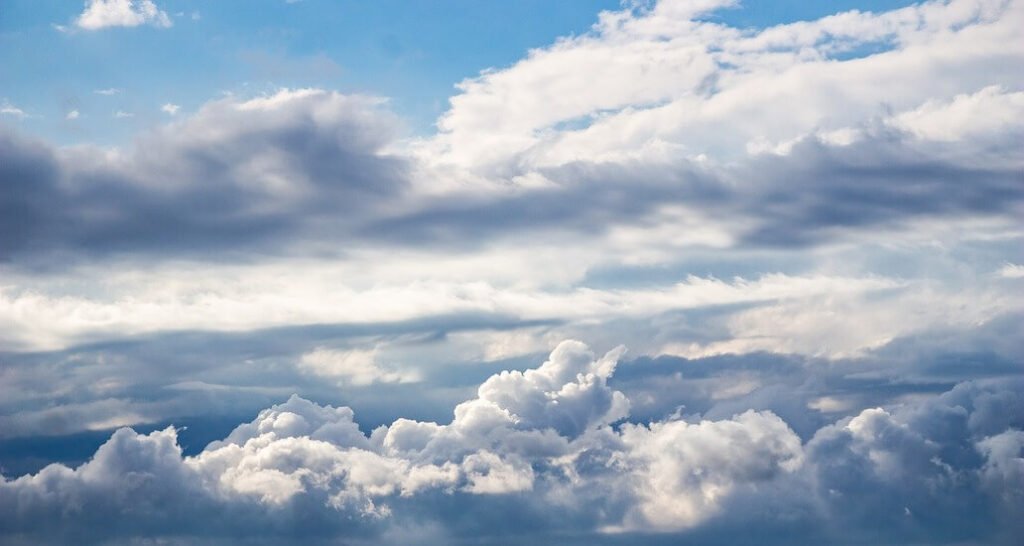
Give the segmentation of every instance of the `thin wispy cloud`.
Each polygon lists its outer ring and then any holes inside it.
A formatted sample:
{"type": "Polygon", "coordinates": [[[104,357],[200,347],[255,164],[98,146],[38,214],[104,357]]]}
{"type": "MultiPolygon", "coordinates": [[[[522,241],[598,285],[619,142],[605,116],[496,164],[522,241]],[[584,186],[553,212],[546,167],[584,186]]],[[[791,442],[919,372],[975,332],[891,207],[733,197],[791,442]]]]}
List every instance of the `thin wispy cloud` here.
{"type": "Polygon", "coordinates": [[[0,115],[8,116],[16,118],[23,118],[27,116],[25,111],[15,106],[5,99],[5,100],[0,101],[0,115]]]}

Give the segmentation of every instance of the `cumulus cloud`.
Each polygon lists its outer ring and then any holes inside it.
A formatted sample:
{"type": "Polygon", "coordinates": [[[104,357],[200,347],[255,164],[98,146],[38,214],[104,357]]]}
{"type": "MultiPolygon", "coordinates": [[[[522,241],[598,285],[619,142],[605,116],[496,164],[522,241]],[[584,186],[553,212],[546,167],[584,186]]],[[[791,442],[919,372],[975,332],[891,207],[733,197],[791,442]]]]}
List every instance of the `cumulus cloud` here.
{"type": "MultiPolygon", "coordinates": [[[[819,513],[802,513],[803,525],[819,526],[827,513],[854,530],[867,521],[912,540],[940,536],[983,508],[956,513],[975,501],[1009,513],[1022,502],[1012,486],[1020,471],[1020,398],[1012,385],[965,383],[940,396],[891,409],[869,409],[821,429],[805,444],[775,413],[749,410],[724,419],[685,419],[677,415],[648,423],[623,423],[630,405],[622,393],[607,386],[622,349],[598,358],[580,342],[565,341],[537,369],[493,375],[479,387],[477,397],[458,405],[449,425],[401,419],[366,434],[357,426],[352,409],[319,405],[295,396],[270,408],[194,456],[183,456],[174,427],[142,435],[128,429],[118,430],[86,464],[74,469],[59,465],[0,483],[1,533],[47,541],[60,540],[60,533],[83,533],[89,539],[128,538],[139,535],[201,538],[226,533],[279,536],[294,510],[306,511],[311,521],[346,523],[309,529],[316,535],[374,535],[427,517],[452,537],[467,531],[456,522],[464,515],[496,509],[507,496],[558,516],[539,523],[542,527],[625,538],[632,532],[721,532],[722,518],[735,521],[753,516],[727,511],[738,503],[761,503],[760,510],[778,514],[806,505],[805,494],[816,495],[819,513]],[[131,518],[127,526],[95,526],[96,518],[111,514],[131,518]],[[925,523],[950,517],[955,519],[940,529],[925,523]],[[814,484],[811,490],[794,488],[804,482],[814,484]],[[905,526],[908,513],[917,523],[905,526]]],[[[985,512],[982,520],[958,529],[964,539],[985,539],[1016,531],[1003,525],[999,511],[985,512]]]]}
{"type": "Polygon", "coordinates": [[[152,0],[89,0],[84,11],[75,19],[75,26],[87,30],[98,30],[111,27],[133,27],[146,24],[158,27],[169,27],[173,25],[167,13],[159,9],[152,0]]]}
{"type": "MultiPolygon", "coordinates": [[[[167,513],[190,513],[186,498],[195,495],[198,505],[240,503],[272,514],[299,501],[321,511],[338,511],[360,522],[392,517],[390,503],[435,490],[450,495],[508,495],[542,486],[561,489],[568,493],[591,485],[584,473],[598,471],[588,459],[593,452],[610,466],[599,479],[630,496],[644,494],[638,513],[627,516],[631,524],[645,524],[657,516],[659,525],[688,528],[717,508],[717,498],[726,496],[732,484],[769,479],[783,462],[798,456],[799,441],[776,416],[748,413],[728,422],[673,423],[632,426],[618,433],[608,426],[626,416],[628,404],[621,393],[608,388],[605,381],[613,372],[620,350],[598,359],[579,342],[564,342],[539,369],[495,375],[479,387],[479,397],[460,404],[450,425],[401,419],[366,436],[359,429],[349,408],[322,407],[297,397],[269,409],[193,457],[182,458],[173,427],[144,436],[122,428],[86,464],[74,470],[56,466],[0,485],[4,505],[23,515],[41,515],[51,510],[49,493],[93,498],[86,509],[68,519],[89,520],[89,510],[120,510],[120,502],[135,504],[134,495],[156,495],[144,505],[134,504],[133,515],[144,520],[155,515],[156,498],[171,504],[167,513]],[[686,461],[668,490],[649,496],[644,485],[631,483],[629,476],[651,481],[681,453],[651,450],[651,441],[667,444],[694,443],[693,450],[708,434],[735,458],[740,445],[751,463],[735,462],[724,465],[714,452],[686,461]],[[671,514],[658,513],[656,503],[677,503],[664,495],[686,495],[687,505],[671,514]],[[103,491],[121,491],[117,497],[101,503],[103,491]],[[535,475],[545,465],[544,476],[535,475]]],[[[5,530],[39,532],[28,524],[32,516],[5,522],[5,530]]]]}

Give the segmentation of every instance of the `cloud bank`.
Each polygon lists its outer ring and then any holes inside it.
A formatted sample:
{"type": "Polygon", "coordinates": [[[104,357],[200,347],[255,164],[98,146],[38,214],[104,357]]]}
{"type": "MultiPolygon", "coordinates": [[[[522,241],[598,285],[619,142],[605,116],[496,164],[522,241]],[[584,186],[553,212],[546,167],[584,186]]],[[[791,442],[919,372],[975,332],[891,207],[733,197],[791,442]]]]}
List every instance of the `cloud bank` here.
{"type": "Polygon", "coordinates": [[[573,534],[595,532],[609,542],[638,540],[630,533],[667,533],[701,527],[722,541],[737,537],[735,525],[766,518],[783,527],[831,541],[878,538],[929,541],[937,537],[1000,541],[1019,531],[1009,519],[1024,506],[1017,486],[1023,463],[1021,382],[963,382],[944,394],[891,409],[871,408],[820,429],[805,443],[774,412],[749,410],[721,419],[671,417],[646,423],[628,422],[630,400],[607,384],[623,351],[618,349],[598,358],[581,342],[565,341],[538,368],[494,374],[479,386],[476,397],[458,405],[449,424],[400,419],[364,435],[348,407],[320,406],[297,396],[265,410],[195,456],[183,456],[173,427],[144,434],[121,428],[85,464],[73,469],[58,464],[0,484],[1,531],[10,539],[83,540],[153,536],[182,540],[231,536],[273,541],[308,533],[315,539],[340,535],[376,541],[404,527],[430,529],[429,538],[499,540],[503,530],[520,527],[523,538],[539,530],[573,534]],[[505,518],[503,526],[487,529],[489,518],[505,518]],[[112,525],[94,525],[102,518],[111,518],[112,525]]]}

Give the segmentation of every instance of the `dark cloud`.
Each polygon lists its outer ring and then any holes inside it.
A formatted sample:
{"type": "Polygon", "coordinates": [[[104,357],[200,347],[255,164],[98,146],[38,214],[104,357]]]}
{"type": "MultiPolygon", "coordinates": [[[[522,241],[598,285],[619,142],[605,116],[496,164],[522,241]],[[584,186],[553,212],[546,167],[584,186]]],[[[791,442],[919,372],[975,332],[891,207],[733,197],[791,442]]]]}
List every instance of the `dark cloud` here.
{"type": "MultiPolygon", "coordinates": [[[[1006,151],[998,160],[985,163],[963,156],[962,144],[916,144],[904,134],[882,131],[844,147],[827,146],[814,139],[803,139],[786,157],[768,156],[755,159],[733,176],[750,191],[749,198],[741,205],[741,213],[758,219],[757,226],[744,234],[743,239],[749,245],[785,246],[813,244],[834,238],[838,232],[860,228],[890,230],[912,220],[922,218],[954,218],[975,215],[1010,218],[1019,211],[1024,195],[1023,179],[1018,164],[1020,154],[1006,151]]],[[[970,147],[981,157],[992,150],[982,147],[970,147]]]]}
{"type": "Polygon", "coordinates": [[[260,248],[281,253],[285,241],[333,231],[383,206],[407,186],[407,161],[384,154],[380,149],[391,141],[398,122],[378,108],[375,100],[319,91],[295,91],[245,102],[228,98],[206,104],[192,119],[162,127],[138,139],[133,149],[118,154],[89,146],[58,151],[5,132],[0,148],[3,224],[0,258],[9,261],[25,253],[58,252],[73,255],[101,255],[117,252],[157,256],[191,255],[212,257],[213,252],[260,248]]]}

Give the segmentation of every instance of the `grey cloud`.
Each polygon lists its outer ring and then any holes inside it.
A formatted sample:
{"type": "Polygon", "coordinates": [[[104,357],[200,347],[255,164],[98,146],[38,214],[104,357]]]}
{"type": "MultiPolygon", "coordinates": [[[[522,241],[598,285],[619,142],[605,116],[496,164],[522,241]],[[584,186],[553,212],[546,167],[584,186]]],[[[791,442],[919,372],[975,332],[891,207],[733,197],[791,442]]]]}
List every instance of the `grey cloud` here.
{"type": "MultiPolygon", "coordinates": [[[[702,211],[710,224],[732,234],[743,245],[753,247],[801,246],[828,242],[856,230],[896,231],[916,218],[1011,217],[1021,208],[1020,154],[1006,143],[1019,140],[1018,131],[1002,132],[964,144],[919,142],[909,135],[887,128],[864,129],[864,138],[846,146],[829,146],[810,136],[795,144],[787,156],[755,156],[731,165],[709,166],[683,160],[576,163],[536,170],[555,186],[484,195],[455,192],[436,198],[408,199],[414,159],[381,152],[394,138],[396,122],[372,100],[313,90],[244,109],[245,102],[227,98],[209,103],[192,118],[140,137],[132,151],[117,159],[89,147],[58,152],[5,133],[0,181],[5,186],[3,208],[9,212],[0,258],[26,260],[39,253],[60,251],[87,256],[112,252],[203,256],[216,260],[224,251],[286,253],[327,244],[336,251],[354,243],[383,242],[394,245],[474,247],[490,241],[540,233],[589,238],[617,225],[648,225],[659,207],[676,203],[702,211]]],[[[531,169],[512,163],[512,172],[525,175],[531,169]]]]}
{"type": "Polygon", "coordinates": [[[599,234],[616,225],[642,223],[658,204],[687,203],[711,206],[729,202],[731,192],[711,172],[683,161],[669,165],[652,165],[637,161],[620,163],[576,163],[540,172],[555,183],[557,187],[481,196],[446,196],[409,213],[383,218],[366,226],[362,232],[363,236],[383,239],[397,245],[407,241],[457,246],[474,246],[494,238],[510,238],[532,233],[557,232],[599,234]]]}
{"type": "MultiPolygon", "coordinates": [[[[0,352],[0,438],[67,434],[128,424],[163,423],[202,416],[213,418],[243,415],[264,407],[294,391],[319,401],[353,405],[359,409],[366,425],[373,426],[402,416],[441,419],[495,368],[471,362],[448,364],[453,358],[445,353],[445,336],[459,332],[509,329],[554,325],[553,321],[524,321],[502,315],[454,314],[390,323],[301,325],[240,332],[189,331],[161,333],[79,345],[66,350],[29,353],[0,352]],[[432,371],[415,384],[340,385],[316,376],[303,375],[296,367],[302,355],[319,347],[347,349],[371,346],[382,340],[418,354],[415,366],[432,371]]],[[[0,463],[18,465],[1,457],[0,463]]]]}
{"type": "MultiPolygon", "coordinates": [[[[1011,520],[1004,519],[1008,510],[1020,510],[1020,499],[1006,496],[1015,486],[998,478],[1000,494],[992,496],[979,484],[993,464],[993,453],[984,447],[1000,441],[991,439],[1022,428],[1019,391],[1021,383],[1019,378],[1005,383],[965,383],[942,395],[919,404],[898,407],[893,410],[869,409],[854,417],[819,431],[808,445],[808,453],[821,494],[830,497],[829,518],[838,523],[845,523],[858,540],[908,541],[913,540],[939,541],[988,540],[1009,543],[1020,538],[1020,528],[1011,520]],[[988,406],[998,410],[999,417],[985,410],[988,406]],[[864,521],[876,522],[877,527],[861,526],[864,521]]],[[[1020,450],[1014,456],[1020,461],[1020,450]]]]}
{"type": "Polygon", "coordinates": [[[332,231],[382,206],[406,186],[407,161],[381,152],[397,129],[397,121],[377,107],[376,100],[320,91],[295,91],[246,102],[228,98],[208,103],[191,119],[165,126],[139,138],[132,149],[119,157],[89,146],[54,151],[5,132],[0,157],[5,222],[0,259],[10,260],[23,253],[48,251],[90,255],[123,252],[158,255],[209,255],[210,251],[254,248],[274,248],[314,231],[332,231]]]}
{"type": "MultiPolygon", "coordinates": [[[[954,145],[937,144],[923,148],[908,141],[904,135],[882,130],[865,140],[841,147],[828,146],[809,138],[796,145],[788,156],[758,158],[734,175],[739,182],[750,187],[749,199],[740,205],[741,213],[758,219],[757,226],[744,234],[743,240],[752,245],[805,245],[836,238],[835,231],[859,228],[889,230],[915,218],[953,218],[974,215],[1010,218],[1019,211],[1024,197],[1018,154],[1005,150],[997,161],[981,163],[963,157],[964,150],[954,145]]],[[[981,157],[991,150],[970,148],[981,157]]],[[[1008,141],[1018,139],[1013,134],[1005,136],[1008,141]]]]}
{"type": "Polygon", "coordinates": [[[411,213],[378,219],[361,228],[361,237],[382,238],[394,244],[417,243],[472,247],[489,240],[552,232],[592,236],[618,225],[648,225],[659,207],[675,204],[691,207],[705,215],[709,224],[733,233],[743,247],[815,246],[860,230],[898,231],[910,221],[923,218],[958,218],[974,216],[1009,219],[1019,212],[1024,195],[1019,165],[1022,157],[1006,143],[1020,139],[1016,132],[964,147],[960,144],[918,144],[908,135],[884,128],[866,132],[864,139],[846,146],[831,146],[811,137],[801,140],[786,156],[757,156],[729,165],[710,167],[683,160],[665,162],[573,163],[559,167],[537,169],[556,186],[488,197],[461,198],[448,196],[411,213]]]}
{"type": "Polygon", "coordinates": [[[47,220],[48,211],[55,205],[54,198],[58,191],[57,186],[60,169],[57,159],[47,145],[20,138],[0,127],[0,183],[3,189],[0,194],[0,260],[13,252],[29,250],[34,244],[47,238],[46,232],[56,228],[53,222],[47,220]]]}

